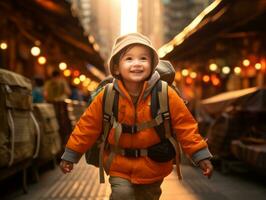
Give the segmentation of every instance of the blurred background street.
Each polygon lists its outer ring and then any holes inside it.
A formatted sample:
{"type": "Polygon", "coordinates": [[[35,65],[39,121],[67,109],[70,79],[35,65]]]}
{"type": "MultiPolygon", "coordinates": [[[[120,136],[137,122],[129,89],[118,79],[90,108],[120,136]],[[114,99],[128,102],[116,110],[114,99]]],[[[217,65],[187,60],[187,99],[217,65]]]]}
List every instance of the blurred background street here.
{"type": "Polygon", "coordinates": [[[133,32],[139,32],[149,37],[158,51],[160,59],[170,61],[175,70],[175,78],[173,83],[179,91],[183,99],[188,102],[187,106],[197,121],[201,135],[206,139],[213,157],[215,172],[213,178],[209,180],[202,176],[199,170],[191,165],[186,159],[182,164],[184,180],[179,182],[174,170],[166,179],[162,186],[163,190],[162,200],[181,199],[187,200],[212,199],[222,200],[247,199],[261,200],[266,198],[265,180],[266,174],[266,38],[265,32],[266,10],[266,0],[22,0],[6,0],[0,2],[0,177],[0,199],[20,200],[57,199],[108,199],[110,189],[108,184],[99,185],[97,169],[89,166],[83,161],[75,167],[76,173],[65,176],[59,171],[58,166],[66,142],[73,128],[97,92],[95,90],[110,73],[107,66],[108,58],[115,38],[122,34],[133,32]]]}

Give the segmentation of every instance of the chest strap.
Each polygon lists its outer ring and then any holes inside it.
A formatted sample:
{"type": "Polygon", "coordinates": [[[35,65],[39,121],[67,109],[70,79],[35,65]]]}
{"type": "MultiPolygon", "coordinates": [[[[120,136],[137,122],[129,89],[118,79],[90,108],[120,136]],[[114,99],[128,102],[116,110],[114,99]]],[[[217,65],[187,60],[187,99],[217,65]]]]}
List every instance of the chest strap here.
{"type": "Polygon", "coordinates": [[[110,145],[110,150],[111,152],[115,152],[115,154],[118,154],[124,156],[133,158],[137,158],[143,156],[147,156],[148,154],[148,150],[146,149],[137,149],[125,148],[115,147],[114,145],[110,145]]]}
{"type": "MultiPolygon", "coordinates": [[[[111,152],[105,164],[106,173],[109,174],[111,164],[116,154],[116,152],[117,152],[121,151],[118,149],[120,149],[118,145],[120,137],[123,131],[122,124],[114,120],[113,126],[114,130],[114,132],[115,144],[113,148],[116,150],[112,151],[111,152]]],[[[163,123],[163,115],[158,115],[155,119],[151,119],[153,120],[147,122],[139,123],[133,126],[126,125],[123,126],[125,127],[127,126],[128,130],[124,132],[126,133],[135,133],[135,131],[138,132],[145,129],[150,128],[152,128],[159,125],[159,124],[163,123]]]]}
{"type": "Polygon", "coordinates": [[[165,116],[163,115],[158,115],[156,118],[146,122],[138,123],[134,125],[130,125],[121,123],[122,129],[122,133],[128,133],[132,134],[136,133],[145,129],[152,128],[159,125],[164,122],[165,116]]]}

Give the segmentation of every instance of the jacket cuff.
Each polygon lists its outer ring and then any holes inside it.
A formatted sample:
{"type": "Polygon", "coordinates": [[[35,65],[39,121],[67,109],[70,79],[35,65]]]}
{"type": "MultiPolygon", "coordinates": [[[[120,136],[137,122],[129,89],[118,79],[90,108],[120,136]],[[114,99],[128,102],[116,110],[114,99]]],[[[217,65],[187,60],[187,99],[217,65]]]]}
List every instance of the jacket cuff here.
{"type": "Polygon", "coordinates": [[[198,165],[199,161],[206,159],[208,159],[212,158],[212,154],[210,152],[208,148],[203,148],[205,149],[202,149],[193,154],[191,158],[193,163],[193,164],[198,165]]]}
{"type": "Polygon", "coordinates": [[[61,158],[63,160],[64,160],[74,163],[78,163],[78,162],[82,156],[82,154],[72,150],[68,148],[65,148],[65,150],[61,158]]]}

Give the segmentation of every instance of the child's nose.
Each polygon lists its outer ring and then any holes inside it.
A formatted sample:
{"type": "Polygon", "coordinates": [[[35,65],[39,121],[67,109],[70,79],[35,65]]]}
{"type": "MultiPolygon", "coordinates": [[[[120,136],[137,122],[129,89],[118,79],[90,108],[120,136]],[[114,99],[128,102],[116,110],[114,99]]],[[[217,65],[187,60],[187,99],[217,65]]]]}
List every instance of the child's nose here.
{"type": "Polygon", "coordinates": [[[138,59],[134,59],[132,64],[135,65],[141,65],[141,61],[138,59]]]}

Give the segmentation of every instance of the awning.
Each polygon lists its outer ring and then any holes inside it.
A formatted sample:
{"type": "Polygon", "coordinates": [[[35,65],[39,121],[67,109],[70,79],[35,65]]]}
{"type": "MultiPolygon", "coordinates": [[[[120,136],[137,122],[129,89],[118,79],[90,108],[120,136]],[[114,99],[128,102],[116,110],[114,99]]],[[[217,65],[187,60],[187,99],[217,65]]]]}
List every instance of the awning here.
{"type": "Polygon", "coordinates": [[[203,110],[210,114],[219,114],[225,111],[227,108],[232,107],[237,110],[244,111],[255,112],[259,112],[266,111],[266,88],[262,88],[254,87],[252,88],[251,88],[239,90],[228,92],[222,93],[206,99],[202,100],[200,105],[203,110]]]}
{"type": "Polygon", "coordinates": [[[209,46],[218,39],[226,37],[228,33],[237,33],[243,31],[247,31],[248,33],[259,30],[265,30],[266,4],[266,0],[216,0],[200,14],[180,33],[168,43],[163,46],[159,49],[159,54],[161,58],[173,61],[178,61],[191,58],[198,55],[203,56],[214,50],[209,46]]]}

